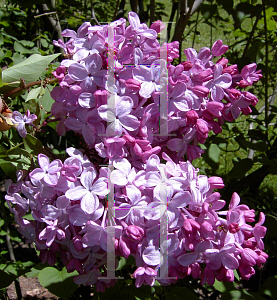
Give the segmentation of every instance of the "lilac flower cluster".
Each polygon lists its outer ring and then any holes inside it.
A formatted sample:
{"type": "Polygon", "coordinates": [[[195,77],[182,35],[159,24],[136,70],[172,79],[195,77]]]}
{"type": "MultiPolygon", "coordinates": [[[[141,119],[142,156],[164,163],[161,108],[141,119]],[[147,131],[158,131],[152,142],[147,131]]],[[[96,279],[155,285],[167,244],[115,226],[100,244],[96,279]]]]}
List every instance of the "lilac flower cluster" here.
{"type": "Polygon", "coordinates": [[[88,146],[97,150],[100,156],[108,159],[127,158],[135,163],[145,162],[150,155],[167,152],[176,163],[186,155],[190,161],[200,156],[204,151],[198,145],[204,143],[210,130],[217,134],[221,132],[224,121],[233,121],[242,113],[248,115],[251,111],[249,105],[255,106],[258,100],[252,93],[237,89],[251,85],[262,77],[260,71],[256,71],[256,64],[247,65],[239,72],[237,65],[228,66],[228,60],[223,57],[213,63],[213,58],[222,56],[228,48],[221,40],[215,41],[211,50],[206,47],[197,52],[193,47],[185,50],[187,60],[176,66],[170,63],[179,56],[178,42],[164,43],[161,47],[157,39],[158,33],[166,28],[163,23],[159,21],[152,24],[150,28],[140,22],[139,17],[133,12],[129,12],[129,24],[126,28],[126,19],[120,19],[108,25],[93,26],[87,21],[76,32],[68,29],[61,34],[69,39],[65,44],[61,40],[53,42],[57,46],[63,47],[68,57],[54,73],[59,80],[59,87],[55,87],[51,94],[55,101],[50,112],[59,120],[57,131],[61,136],[67,131],[72,130],[82,135],[88,146]],[[167,127],[163,133],[160,128],[161,118],[161,105],[167,108],[166,119],[167,127]],[[165,100],[161,96],[164,90],[167,95],[165,100]],[[114,35],[109,37],[110,30],[114,35]]]}
{"type": "Polygon", "coordinates": [[[213,190],[225,187],[220,177],[207,177],[199,174],[190,162],[175,163],[167,154],[163,153],[163,164],[155,153],[151,155],[142,169],[134,168],[126,158],[114,159],[112,168],[94,166],[82,152],[74,148],[67,148],[68,157],[64,162],[57,159],[51,162],[43,153],[38,155],[39,168],[35,169],[24,178],[23,173],[18,172],[18,183],[7,182],[7,191],[6,200],[15,217],[15,221],[20,225],[19,230],[30,242],[34,242],[43,262],[54,266],[58,254],[69,272],[76,270],[80,273],[74,280],[77,284],[91,285],[95,284],[99,291],[115,283],[115,279],[101,279],[107,272],[107,241],[108,229],[112,227],[114,231],[113,242],[116,256],[127,258],[131,255],[135,258],[137,270],[133,273],[138,288],[143,284],[153,285],[159,274],[160,262],[160,224],[162,216],[166,215],[168,228],[167,243],[168,277],[158,279],[161,284],[170,284],[188,275],[201,279],[201,283],[213,285],[215,278],[221,281],[234,281],[234,270],[238,269],[242,278],[247,279],[255,273],[254,265],[261,267],[267,258],[262,240],[267,230],[263,225],[265,217],[261,212],[259,222],[252,226],[247,223],[255,222],[255,212],[245,205],[240,205],[240,197],[234,192],[228,208],[224,211],[225,201],[220,199],[220,194],[213,190]],[[113,217],[108,219],[107,194],[113,189],[114,196],[113,217]],[[34,220],[25,217],[30,212],[34,220]]]}
{"type": "MultiPolygon", "coordinates": [[[[215,42],[212,49],[202,48],[198,53],[192,48],[185,50],[187,60],[176,66],[170,63],[178,56],[178,42],[166,43],[161,46],[157,39],[158,33],[165,29],[161,22],[156,22],[149,28],[140,22],[137,15],[132,12],[128,14],[130,25],[126,27],[126,19],[121,19],[108,25],[94,26],[86,22],[77,31],[65,30],[62,35],[69,38],[68,42],[54,41],[55,45],[63,47],[68,56],[54,72],[54,76],[59,79],[59,86],[54,88],[51,94],[55,101],[51,110],[52,115],[59,120],[56,130],[61,135],[70,129],[81,135],[89,148],[98,153],[100,161],[108,167],[93,164],[84,151],[71,148],[66,149],[68,156],[63,162],[57,158],[51,162],[45,154],[38,154],[38,167],[26,174],[19,170],[17,183],[7,182],[6,200],[19,226],[19,230],[30,242],[34,242],[42,260],[52,265],[56,264],[57,253],[69,272],[77,270],[79,274],[74,280],[77,284],[94,285],[101,291],[115,283],[116,276],[109,278],[109,233],[112,228],[112,245],[116,256],[127,258],[132,255],[135,259],[136,269],[133,274],[138,288],[143,284],[153,285],[156,279],[165,286],[189,275],[211,285],[217,280],[234,281],[234,270],[238,270],[242,279],[249,279],[255,272],[254,265],[261,267],[267,258],[262,240],[265,235],[264,214],[260,213],[260,220],[252,226],[247,223],[255,223],[255,212],[245,205],[240,205],[240,197],[234,192],[228,208],[224,210],[225,202],[215,190],[225,187],[220,177],[207,177],[199,174],[190,162],[201,155],[203,151],[198,145],[205,142],[211,129],[216,135],[225,121],[232,121],[242,113],[247,114],[251,111],[249,106],[257,103],[257,98],[249,92],[242,92],[238,89],[251,85],[262,77],[255,64],[246,65],[240,73],[236,65],[228,66],[226,57],[213,62],[212,58],[222,56],[229,48],[220,40],[215,42]],[[166,224],[167,239],[161,243],[161,228],[166,224]],[[165,251],[166,263],[161,255],[165,251]],[[183,160],[186,154],[188,161],[183,160]]],[[[14,112],[14,116],[23,134],[26,125],[35,119],[28,115],[26,119],[14,112]]]]}

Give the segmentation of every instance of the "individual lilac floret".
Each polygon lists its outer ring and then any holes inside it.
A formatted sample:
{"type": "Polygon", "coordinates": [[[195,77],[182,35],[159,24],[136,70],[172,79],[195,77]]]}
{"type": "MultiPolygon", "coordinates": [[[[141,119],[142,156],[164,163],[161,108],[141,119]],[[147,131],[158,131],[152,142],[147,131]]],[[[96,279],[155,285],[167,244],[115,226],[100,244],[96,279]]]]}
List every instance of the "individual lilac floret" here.
{"type": "Polygon", "coordinates": [[[42,154],[38,154],[38,162],[41,168],[37,168],[33,170],[30,174],[31,181],[32,180],[38,181],[42,180],[47,184],[50,186],[54,186],[57,185],[59,177],[59,174],[58,174],[61,169],[63,165],[61,161],[59,160],[55,160],[51,163],[50,164],[49,159],[46,155],[42,154]]]}
{"type": "Polygon", "coordinates": [[[16,111],[13,112],[11,119],[12,123],[13,123],[17,126],[16,128],[18,132],[21,137],[26,138],[27,134],[27,131],[25,127],[25,124],[30,124],[28,125],[36,126],[32,123],[37,119],[37,116],[34,114],[30,114],[30,112],[28,109],[27,112],[22,117],[22,114],[20,112],[16,111]]]}

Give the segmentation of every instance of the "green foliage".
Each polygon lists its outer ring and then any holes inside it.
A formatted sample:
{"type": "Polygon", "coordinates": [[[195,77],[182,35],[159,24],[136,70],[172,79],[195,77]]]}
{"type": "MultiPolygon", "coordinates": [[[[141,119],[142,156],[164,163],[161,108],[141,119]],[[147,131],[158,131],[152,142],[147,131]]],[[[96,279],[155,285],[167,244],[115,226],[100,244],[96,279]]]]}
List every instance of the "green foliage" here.
{"type": "Polygon", "coordinates": [[[79,274],[76,270],[72,273],[68,273],[65,267],[60,271],[53,267],[46,267],[41,270],[38,275],[39,280],[42,286],[46,287],[49,291],[58,296],[66,300],[69,299],[70,295],[79,287],[73,282],[73,277],[74,277],[79,274]]]}

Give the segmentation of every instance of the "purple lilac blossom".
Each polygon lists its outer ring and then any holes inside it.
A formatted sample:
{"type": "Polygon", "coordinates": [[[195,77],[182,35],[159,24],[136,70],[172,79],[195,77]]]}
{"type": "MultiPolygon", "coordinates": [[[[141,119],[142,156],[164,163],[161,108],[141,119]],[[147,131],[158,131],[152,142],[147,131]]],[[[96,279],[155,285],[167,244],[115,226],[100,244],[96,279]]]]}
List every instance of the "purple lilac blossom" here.
{"type": "Polygon", "coordinates": [[[18,132],[21,137],[26,138],[27,134],[27,131],[25,127],[25,124],[32,125],[34,126],[33,122],[37,119],[37,116],[34,114],[30,114],[30,112],[28,109],[26,113],[23,117],[21,113],[17,111],[13,111],[13,113],[11,119],[12,123],[16,125],[16,128],[18,132]]]}
{"type": "MultiPolygon", "coordinates": [[[[94,285],[99,292],[114,284],[116,280],[101,280],[101,276],[106,276],[107,258],[107,232],[110,225],[114,228],[114,248],[117,256],[126,258],[134,256],[137,270],[133,274],[137,288],[143,284],[154,285],[155,280],[167,285],[187,276],[200,279],[201,284],[213,284],[215,280],[234,281],[234,270],[238,269],[242,279],[249,279],[255,272],[254,266],[262,267],[268,257],[264,250],[263,239],[266,233],[265,216],[261,212],[259,221],[255,224],[255,211],[240,203],[239,194],[233,193],[228,209],[223,210],[226,203],[214,189],[224,188],[223,180],[218,176],[207,177],[199,174],[190,162],[204,152],[198,145],[205,143],[210,131],[219,134],[224,121],[232,121],[242,113],[248,114],[258,101],[253,94],[236,89],[251,85],[261,78],[260,71],[256,71],[256,64],[245,65],[240,74],[236,65],[228,66],[228,60],[222,57],[215,61],[211,59],[224,55],[228,48],[221,40],[215,42],[211,50],[205,46],[198,52],[192,48],[184,50],[187,60],[176,66],[170,63],[179,56],[178,42],[167,43],[167,61],[159,60],[161,48],[156,36],[165,26],[155,23],[149,29],[146,24],[142,24],[134,11],[128,14],[129,27],[124,18],[107,25],[93,26],[87,21],[76,32],[68,29],[64,30],[62,36],[70,38],[67,42],[55,41],[55,45],[63,48],[68,57],[53,74],[59,81],[59,85],[50,93],[55,101],[50,112],[58,120],[57,133],[64,134],[70,130],[82,135],[87,146],[98,153],[98,161],[108,164],[111,168],[93,164],[83,150],[72,148],[65,149],[69,157],[62,162],[59,158],[52,161],[42,153],[38,155],[38,167],[25,176],[19,174],[17,183],[7,182],[7,194],[5,198],[22,234],[31,242],[35,243],[43,263],[56,264],[56,252],[69,272],[77,270],[79,275],[74,278],[75,284],[94,285]],[[159,237],[160,219],[166,212],[168,219],[168,279],[157,278],[160,266],[159,237]],[[167,84],[168,98],[168,135],[162,136],[160,132],[160,92],[167,84]],[[108,86],[108,54],[114,57],[114,70],[113,87],[108,86]],[[112,187],[114,198],[114,218],[110,218],[106,199],[112,187]],[[114,48],[110,48],[108,36],[109,26],[114,30],[114,48]],[[27,220],[23,217],[31,211],[34,220],[27,220]],[[109,103],[112,97],[116,101],[113,108],[109,103]]],[[[14,116],[20,134],[25,134],[25,124],[30,124],[35,119],[28,111],[25,117],[14,111],[14,116]]]]}
{"type": "Polygon", "coordinates": [[[105,266],[107,262],[107,228],[112,225],[115,231],[115,247],[116,255],[126,258],[133,256],[136,260],[136,270],[133,275],[137,288],[144,284],[153,285],[157,279],[161,284],[175,283],[176,279],[158,279],[158,271],[160,266],[159,237],[160,214],[168,213],[168,276],[179,279],[189,275],[200,279],[202,284],[213,284],[215,279],[234,281],[234,270],[239,270],[242,279],[249,279],[255,272],[254,265],[262,266],[268,257],[264,250],[263,239],[267,231],[263,224],[266,216],[260,212],[260,220],[255,224],[248,224],[255,222],[255,212],[247,206],[240,203],[240,196],[234,192],[228,208],[224,210],[225,202],[213,188],[221,189],[225,185],[220,177],[207,177],[199,174],[189,161],[176,163],[164,152],[162,156],[166,163],[162,163],[156,154],[152,154],[140,168],[135,167],[125,158],[118,158],[110,162],[113,167],[112,172],[106,167],[95,168],[86,155],[73,147],[66,149],[69,156],[63,163],[58,159],[51,161],[44,155],[39,153],[38,160],[40,168],[35,169],[26,177],[19,176],[17,183],[8,182],[6,200],[11,211],[20,227],[20,231],[30,242],[34,242],[42,260],[52,265],[56,262],[56,251],[69,271],[77,270],[79,274],[74,280],[77,284],[91,285],[95,284],[98,290],[102,290],[114,283],[101,281],[101,272],[105,272],[105,266]],[[114,202],[115,214],[113,225],[109,224],[106,195],[109,193],[108,176],[114,187],[114,202]],[[161,186],[166,186],[167,203],[162,203],[161,186]],[[31,211],[34,220],[28,221],[23,217],[31,211]],[[200,263],[205,269],[199,268],[200,263]]]}

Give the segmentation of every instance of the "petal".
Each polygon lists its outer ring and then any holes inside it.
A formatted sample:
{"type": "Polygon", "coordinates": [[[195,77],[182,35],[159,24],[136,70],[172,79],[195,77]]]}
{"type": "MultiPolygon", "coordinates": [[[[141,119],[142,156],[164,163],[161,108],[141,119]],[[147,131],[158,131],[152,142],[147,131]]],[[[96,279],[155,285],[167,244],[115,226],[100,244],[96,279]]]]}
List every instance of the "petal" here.
{"type": "Polygon", "coordinates": [[[99,178],[93,185],[91,191],[96,194],[100,196],[106,196],[109,192],[107,180],[106,178],[99,178]]]}
{"type": "Polygon", "coordinates": [[[34,179],[39,181],[42,180],[45,175],[45,173],[42,169],[38,168],[37,168],[33,170],[29,175],[31,179],[34,179]]]}
{"type": "Polygon", "coordinates": [[[155,84],[151,81],[149,82],[142,82],[140,91],[139,92],[140,96],[146,98],[150,98],[151,94],[155,91],[156,91],[155,84]]]}
{"type": "Polygon", "coordinates": [[[239,267],[239,263],[237,259],[233,256],[227,253],[224,253],[224,255],[221,255],[221,258],[223,266],[228,269],[237,269],[239,267]]]}
{"type": "Polygon", "coordinates": [[[127,116],[120,117],[119,120],[121,124],[126,130],[133,131],[135,130],[139,127],[140,123],[136,117],[132,115],[125,115],[127,116]]]}
{"type": "Polygon", "coordinates": [[[158,248],[159,247],[152,246],[148,246],[143,252],[142,257],[143,261],[147,264],[151,266],[154,266],[159,265],[160,261],[160,252],[158,248]]]}
{"type": "Polygon", "coordinates": [[[66,198],[70,199],[71,200],[78,200],[82,198],[85,194],[90,193],[85,188],[81,186],[78,186],[74,188],[67,191],[66,192],[65,194],[66,198]]]}
{"type": "Polygon", "coordinates": [[[94,213],[94,211],[98,208],[99,204],[99,200],[97,196],[95,194],[91,193],[86,193],[82,199],[80,205],[82,210],[87,213],[90,214],[94,213]]]}
{"type": "Polygon", "coordinates": [[[88,76],[88,72],[86,68],[86,67],[79,63],[73,63],[75,64],[71,64],[68,69],[68,73],[71,77],[72,78],[77,81],[82,81],[88,76]]]}
{"type": "Polygon", "coordinates": [[[119,170],[115,170],[111,172],[110,179],[112,183],[117,185],[119,186],[123,186],[127,185],[128,181],[125,174],[121,171],[119,170]]]}
{"type": "Polygon", "coordinates": [[[38,157],[38,161],[40,166],[42,170],[47,171],[48,169],[49,163],[49,159],[46,155],[42,154],[39,154],[38,157]]]}
{"type": "Polygon", "coordinates": [[[188,266],[196,262],[197,256],[198,258],[198,253],[196,252],[189,252],[191,253],[186,253],[182,255],[177,258],[178,262],[183,266],[188,266]]]}

